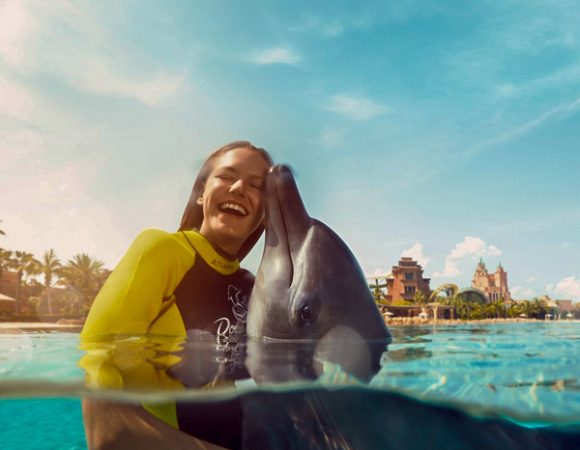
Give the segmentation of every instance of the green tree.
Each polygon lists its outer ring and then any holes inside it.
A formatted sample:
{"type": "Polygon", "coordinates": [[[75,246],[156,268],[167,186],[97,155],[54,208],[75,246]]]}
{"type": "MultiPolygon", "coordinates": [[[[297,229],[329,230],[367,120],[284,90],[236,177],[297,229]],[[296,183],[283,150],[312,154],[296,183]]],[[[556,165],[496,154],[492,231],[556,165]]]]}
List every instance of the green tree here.
{"type": "Polygon", "coordinates": [[[24,275],[25,276],[40,274],[40,262],[34,258],[33,254],[23,251],[15,251],[14,268],[16,270],[17,274],[16,299],[17,311],[19,311],[21,303],[21,288],[24,275]]]}
{"type": "Polygon", "coordinates": [[[468,302],[463,298],[461,294],[458,294],[451,298],[450,303],[455,309],[456,313],[458,319],[465,320],[469,319],[469,314],[470,310],[468,302]]]}
{"type": "Polygon", "coordinates": [[[88,255],[83,253],[76,255],[63,266],[58,272],[59,279],[59,284],[72,288],[78,295],[78,303],[75,312],[84,312],[88,311],[96,295],[100,289],[106,278],[108,271],[103,269],[103,262],[98,260],[94,260],[88,255]]]}
{"type": "Polygon", "coordinates": [[[480,304],[476,301],[472,301],[468,300],[469,297],[466,298],[463,293],[457,293],[453,298],[451,303],[455,308],[456,313],[458,318],[462,320],[481,319],[486,316],[486,311],[485,306],[480,304]]]}
{"type": "Polygon", "coordinates": [[[516,318],[520,314],[519,309],[519,304],[514,301],[512,301],[509,305],[507,312],[507,317],[512,318],[516,318]]]}
{"type": "Polygon", "coordinates": [[[416,304],[420,305],[424,305],[426,304],[428,299],[422,291],[416,291],[413,298],[413,303],[416,304]]]}
{"type": "Polygon", "coordinates": [[[486,318],[499,318],[504,312],[504,303],[503,299],[499,299],[491,301],[484,306],[484,310],[486,318]]]}
{"type": "Polygon", "coordinates": [[[375,283],[373,284],[369,284],[369,287],[371,290],[373,297],[374,300],[377,305],[384,303],[385,297],[384,293],[383,293],[382,289],[386,287],[386,282],[382,284],[379,284],[379,278],[375,278],[375,283]]]}
{"type": "Polygon", "coordinates": [[[0,248],[0,293],[1,291],[2,281],[3,275],[5,270],[9,270],[15,268],[15,261],[13,257],[13,252],[2,248],[0,248]]]}
{"type": "Polygon", "coordinates": [[[523,314],[525,314],[528,318],[531,316],[532,310],[532,305],[530,301],[528,300],[524,300],[515,305],[515,315],[518,317],[523,314]]]}
{"type": "Polygon", "coordinates": [[[46,294],[47,309],[49,315],[53,313],[52,308],[52,303],[51,294],[50,290],[53,284],[53,280],[55,276],[62,267],[60,261],[56,256],[52,248],[44,253],[42,260],[40,264],[40,269],[44,277],[44,286],[46,294]]]}
{"type": "Polygon", "coordinates": [[[476,302],[469,302],[470,304],[469,314],[469,318],[474,320],[478,320],[482,319],[486,317],[486,313],[485,306],[480,304],[476,302]]]}
{"type": "Polygon", "coordinates": [[[536,298],[533,302],[533,308],[535,312],[538,319],[544,319],[545,315],[547,314],[549,309],[547,305],[547,302],[543,299],[536,298]]]}

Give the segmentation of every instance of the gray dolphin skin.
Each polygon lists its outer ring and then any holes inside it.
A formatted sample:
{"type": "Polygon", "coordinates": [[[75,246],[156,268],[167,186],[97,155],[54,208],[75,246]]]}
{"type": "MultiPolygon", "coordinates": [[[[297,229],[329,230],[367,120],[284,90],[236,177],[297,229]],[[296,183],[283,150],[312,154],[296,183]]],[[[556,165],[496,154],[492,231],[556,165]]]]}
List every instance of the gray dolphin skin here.
{"type": "Polygon", "coordinates": [[[349,248],[329,227],[308,215],[301,198],[292,173],[286,165],[276,165],[271,168],[266,177],[266,216],[265,247],[249,303],[247,330],[248,336],[274,340],[303,340],[345,339],[351,342],[354,335],[363,340],[382,340],[390,338],[390,334],[374,302],[361,269],[349,248]]]}

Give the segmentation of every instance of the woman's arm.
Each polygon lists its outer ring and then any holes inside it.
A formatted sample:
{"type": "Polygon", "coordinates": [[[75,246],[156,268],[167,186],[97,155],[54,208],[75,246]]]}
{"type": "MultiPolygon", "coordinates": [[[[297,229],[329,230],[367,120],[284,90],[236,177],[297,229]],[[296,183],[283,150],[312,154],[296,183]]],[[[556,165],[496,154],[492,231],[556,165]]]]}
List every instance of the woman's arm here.
{"type": "MultiPolygon", "coordinates": [[[[171,306],[173,290],[194,261],[195,254],[171,234],[157,230],[146,230],[138,236],[110,276],[93,303],[81,335],[81,347],[85,352],[78,365],[86,371],[86,386],[95,389],[180,389],[183,385],[167,374],[165,369],[174,363],[170,350],[171,341],[163,345],[166,356],[162,362],[145,338],[155,320],[171,306]]],[[[102,449],[152,449],[171,448],[169,444],[175,439],[175,448],[210,448],[198,445],[198,441],[153,416],[142,407],[119,403],[86,399],[82,402],[86,436],[89,448],[102,449]]],[[[165,320],[166,325],[155,333],[175,336],[177,342],[184,331],[179,316],[173,320],[165,320]]]]}
{"type": "MultiPolygon", "coordinates": [[[[164,364],[171,364],[171,357],[166,357],[166,361],[156,361],[155,351],[145,343],[147,333],[172,336],[178,341],[185,333],[182,321],[172,304],[174,288],[194,262],[195,253],[173,234],[158,230],[146,230],[138,236],[110,276],[94,301],[81,334],[81,349],[86,350],[78,365],[86,371],[86,386],[93,388],[154,387],[173,387],[175,380],[169,379],[163,369],[164,364]],[[163,314],[164,318],[162,326],[151,325],[163,314]]],[[[166,347],[166,355],[171,349],[170,343],[166,347]]]]}
{"type": "MultiPolygon", "coordinates": [[[[82,339],[98,337],[114,337],[120,335],[144,335],[165,305],[164,302],[170,301],[174,290],[183,276],[194,263],[195,255],[192,250],[184,245],[175,235],[159,230],[150,229],[140,233],[109,277],[94,301],[81,334],[82,339]]],[[[185,331],[178,327],[174,330],[167,330],[167,334],[181,334],[185,331]]]]}
{"type": "Polygon", "coordinates": [[[179,431],[154,417],[139,406],[86,398],[82,402],[84,424],[87,443],[89,450],[152,450],[169,449],[190,450],[196,449],[219,450],[224,448],[213,444],[209,443],[179,431]]]}

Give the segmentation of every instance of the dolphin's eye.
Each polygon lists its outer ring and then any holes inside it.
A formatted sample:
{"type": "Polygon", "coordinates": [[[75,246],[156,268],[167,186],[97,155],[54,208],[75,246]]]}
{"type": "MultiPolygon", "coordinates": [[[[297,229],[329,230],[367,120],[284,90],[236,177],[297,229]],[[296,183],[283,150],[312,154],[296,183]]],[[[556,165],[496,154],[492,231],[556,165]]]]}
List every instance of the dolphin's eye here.
{"type": "Polygon", "coordinates": [[[312,322],[313,318],[313,313],[309,305],[307,304],[300,309],[300,317],[302,321],[308,323],[312,322]]]}

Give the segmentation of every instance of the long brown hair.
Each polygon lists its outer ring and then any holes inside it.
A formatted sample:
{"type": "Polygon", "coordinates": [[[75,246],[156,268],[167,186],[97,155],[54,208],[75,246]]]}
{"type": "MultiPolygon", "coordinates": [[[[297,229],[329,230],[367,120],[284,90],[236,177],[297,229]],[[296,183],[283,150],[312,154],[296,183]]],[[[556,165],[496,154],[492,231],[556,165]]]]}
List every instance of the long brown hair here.
{"type": "MultiPolygon", "coordinates": [[[[273,164],[273,160],[267,151],[261,148],[256,147],[248,141],[235,141],[224,146],[213,152],[206,160],[202,166],[196,178],[187,204],[184,211],[178,231],[197,229],[201,227],[204,218],[203,211],[203,207],[197,203],[198,198],[202,195],[209,175],[213,169],[213,164],[215,160],[230,151],[235,149],[242,148],[249,149],[258,152],[271,167],[273,164]]],[[[264,230],[263,224],[260,224],[256,230],[251,234],[248,237],[241,247],[237,255],[237,259],[241,260],[249,253],[260,237],[264,230]]]]}

